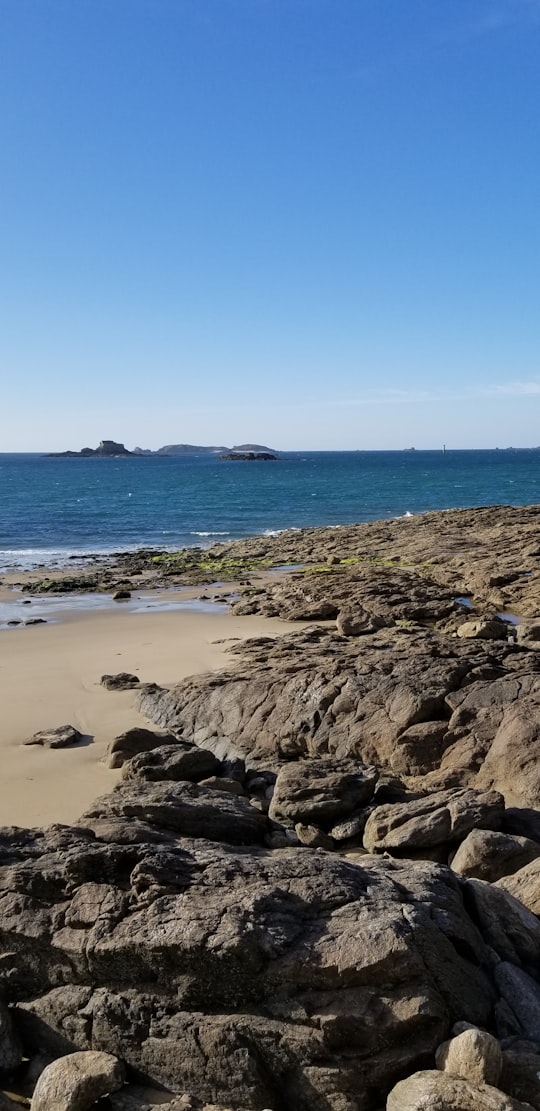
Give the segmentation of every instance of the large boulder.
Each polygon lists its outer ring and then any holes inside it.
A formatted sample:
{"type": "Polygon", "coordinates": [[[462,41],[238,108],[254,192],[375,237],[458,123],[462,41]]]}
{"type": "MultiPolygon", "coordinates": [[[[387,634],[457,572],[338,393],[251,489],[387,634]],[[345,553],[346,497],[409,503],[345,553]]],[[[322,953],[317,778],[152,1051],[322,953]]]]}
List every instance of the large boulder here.
{"type": "Polygon", "coordinates": [[[477,827],[492,828],[500,825],[504,809],[504,799],[496,792],[481,792],[470,789],[455,789],[431,794],[405,802],[382,805],[375,808],[368,819],[364,832],[364,845],[368,851],[404,851],[459,841],[472,829],[477,827]]]}
{"type": "Polygon", "coordinates": [[[361,864],[308,848],[273,851],[188,838],[161,824],[162,843],[144,842],[142,822],[135,841],[119,836],[122,825],[130,830],[135,818],[118,812],[104,841],[99,837],[100,819],[90,820],[95,832],[83,827],[0,837],[0,980],[12,1001],[28,1054],[99,1050],[117,1056],[151,1082],[177,1093],[188,1091],[203,1101],[253,1110],[284,1105],[305,1108],[320,1104],[332,1111],[372,1111],[394,1081],[432,1055],[458,1018],[482,1025],[488,1022],[497,998],[482,936],[464,907],[458,882],[450,870],[430,863],[411,864],[364,856],[361,864]]]}
{"type": "Polygon", "coordinates": [[[436,1056],[436,1064],[439,1069],[446,1073],[464,1078],[474,1085],[489,1084],[496,1087],[500,1080],[503,1064],[502,1051],[499,1041],[488,1033],[474,1028],[465,1030],[439,1047],[436,1056]]]}
{"type": "Polygon", "coordinates": [[[535,915],[540,917],[540,852],[538,852],[533,860],[511,875],[507,875],[497,881],[497,886],[517,899],[535,915]]]}
{"type": "Polygon", "coordinates": [[[389,1094],[386,1106],[387,1111],[443,1111],[531,1111],[530,1106],[508,1096],[498,1089],[489,1085],[477,1086],[463,1078],[435,1071],[418,1072],[399,1082],[389,1094]]]}
{"type": "MultiPolygon", "coordinates": [[[[467,836],[457,850],[451,862],[453,870],[465,876],[469,876],[493,882],[517,872],[521,868],[540,857],[540,844],[528,838],[503,833],[498,831],[474,828],[467,836]]],[[[507,890],[511,889],[504,884],[507,890]]]]}
{"type": "Polygon", "coordinates": [[[107,747],[107,763],[110,768],[121,768],[125,762],[141,752],[147,752],[161,745],[173,743],[176,739],[169,734],[160,733],[141,727],[133,727],[115,737],[107,747]]]}
{"type": "Polygon", "coordinates": [[[312,823],[328,827],[351,814],[354,810],[365,805],[372,798],[378,778],[378,771],[372,766],[365,766],[358,760],[317,760],[293,762],[284,766],[277,777],[269,813],[270,817],[277,821],[288,820],[294,823],[312,823]]]}
{"type": "Polygon", "coordinates": [[[102,1097],[121,1088],[124,1082],[124,1069],[122,1063],[109,1054],[100,1052],[76,1052],[54,1061],[45,1068],[38,1080],[31,1102],[31,1111],[87,1111],[102,1097]]]}
{"type": "Polygon", "coordinates": [[[540,809],[540,680],[524,685],[523,695],[513,704],[505,708],[503,715],[478,777],[478,784],[502,790],[508,803],[540,809]],[[527,685],[531,688],[528,698],[525,691],[527,685]]]}
{"type": "Polygon", "coordinates": [[[198,781],[210,776],[216,776],[222,766],[212,752],[190,745],[176,742],[169,745],[165,744],[148,751],[138,753],[123,766],[123,778],[129,780],[143,780],[156,782],[169,780],[178,781],[198,781]]]}

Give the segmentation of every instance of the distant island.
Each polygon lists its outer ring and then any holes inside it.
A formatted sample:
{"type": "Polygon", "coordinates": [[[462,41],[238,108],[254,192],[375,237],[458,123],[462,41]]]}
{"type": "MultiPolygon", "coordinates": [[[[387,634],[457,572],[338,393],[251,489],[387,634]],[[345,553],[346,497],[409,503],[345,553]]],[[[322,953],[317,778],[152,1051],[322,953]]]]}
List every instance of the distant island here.
{"type": "Polygon", "coordinates": [[[85,447],[78,451],[67,450],[62,452],[53,452],[47,453],[46,457],[67,458],[105,457],[114,458],[132,455],[136,453],[131,452],[125,448],[124,444],[116,442],[112,440],[102,440],[97,448],[93,449],[88,447],[85,447]]]}
{"type": "Polygon", "coordinates": [[[276,460],[279,456],[269,451],[241,451],[237,449],[232,449],[231,451],[219,456],[219,459],[225,461],[265,461],[276,460]]]}
{"type": "Polygon", "coordinates": [[[278,455],[274,450],[263,445],[253,444],[247,444],[237,445],[231,448],[224,446],[207,446],[187,444],[176,444],[166,445],[155,451],[138,447],[131,451],[127,450],[124,444],[113,440],[102,440],[97,448],[84,447],[78,451],[69,450],[45,453],[47,458],[87,458],[91,457],[108,458],[162,456],[205,455],[213,454],[224,460],[240,460],[277,459],[278,455]]]}

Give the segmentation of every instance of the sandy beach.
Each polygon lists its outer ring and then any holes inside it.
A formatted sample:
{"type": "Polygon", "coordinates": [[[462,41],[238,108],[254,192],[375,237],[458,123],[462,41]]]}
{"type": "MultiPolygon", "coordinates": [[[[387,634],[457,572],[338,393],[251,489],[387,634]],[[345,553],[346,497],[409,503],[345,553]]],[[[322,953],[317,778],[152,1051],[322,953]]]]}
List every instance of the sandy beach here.
{"type": "MultiPolygon", "coordinates": [[[[208,606],[209,613],[192,610],[160,610],[163,594],[146,592],[142,612],[114,603],[102,612],[84,608],[84,599],[77,599],[78,608],[70,611],[64,600],[50,599],[52,619],[43,624],[0,629],[0,663],[2,776],[0,782],[0,825],[33,826],[73,822],[95,798],[111,789],[121,774],[106,767],[102,760],[110,740],[131,726],[148,724],[136,709],[136,691],[110,692],[99,684],[102,674],[126,671],[135,673],[142,681],[169,685],[189,675],[236,664],[226,651],[232,641],[260,635],[282,635],[290,626],[283,621],[229,615],[225,606],[208,606]],[[89,740],[82,746],[54,751],[24,744],[35,731],[68,723],[75,725],[89,740]],[[54,604],[65,609],[55,617],[54,604]]],[[[1,600],[20,613],[20,601],[13,592],[3,589],[1,600]]],[[[194,591],[181,594],[187,603],[197,595],[194,591]]],[[[172,604],[178,592],[167,600],[172,604]]]]}

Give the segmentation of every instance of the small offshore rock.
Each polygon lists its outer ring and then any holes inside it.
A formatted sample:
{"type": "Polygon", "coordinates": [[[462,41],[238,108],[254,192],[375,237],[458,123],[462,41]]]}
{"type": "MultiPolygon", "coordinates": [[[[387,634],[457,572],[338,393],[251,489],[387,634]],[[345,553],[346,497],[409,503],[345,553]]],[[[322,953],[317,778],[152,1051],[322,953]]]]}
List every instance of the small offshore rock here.
{"type": "Polygon", "coordinates": [[[129,600],[131,597],[131,591],[127,589],[118,589],[113,593],[112,597],[114,601],[120,601],[129,600]]]}
{"type": "Polygon", "coordinates": [[[31,618],[24,621],[24,625],[27,626],[37,625],[47,623],[45,618],[31,618]]]}
{"type": "Polygon", "coordinates": [[[28,740],[23,743],[27,746],[36,745],[54,749],[76,744],[82,740],[82,733],[72,725],[68,724],[47,730],[38,731],[28,740]]]}
{"type": "Polygon", "coordinates": [[[110,675],[107,674],[102,676],[100,682],[107,690],[114,691],[120,691],[133,689],[139,686],[140,682],[139,678],[135,675],[128,673],[123,672],[110,675]]]}
{"type": "Polygon", "coordinates": [[[44,1069],[37,1083],[31,1102],[31,1111],[87,1111],[98,1099],[121,1088],[124,1082],[124,1065],[115,1057],[106,1053],[95,1051],[84,1051],[66,1055],[54,1061],[44,1069]]]}

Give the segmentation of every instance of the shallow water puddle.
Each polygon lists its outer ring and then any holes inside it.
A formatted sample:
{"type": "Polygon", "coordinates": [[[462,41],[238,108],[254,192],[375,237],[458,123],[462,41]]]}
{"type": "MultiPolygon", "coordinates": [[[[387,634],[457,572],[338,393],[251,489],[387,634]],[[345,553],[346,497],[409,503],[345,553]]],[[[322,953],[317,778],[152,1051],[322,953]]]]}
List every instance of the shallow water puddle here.
{"type": "Polygon", "coordinates": [[[80,595],[69,595],[49,597],[16,598],[12,601],[0,602],[0,629],[20,629],[26,627],[28,622],[35,623],[39,622],[56,623],[71,616],[93,613],[122,611],[133,614],[141,614],[149,611],[158,612],[225,613],[228,609],[227,602],[209,600],[172,598],[165,595],[138,595],[122,601],[114,601],[111,595],[95,593],[80,595]],[[9,622],[19,622],[13,625],[9,622]]]}

